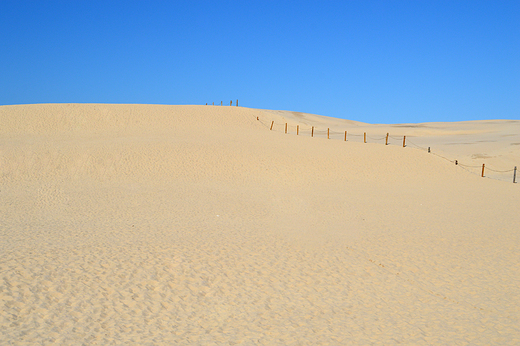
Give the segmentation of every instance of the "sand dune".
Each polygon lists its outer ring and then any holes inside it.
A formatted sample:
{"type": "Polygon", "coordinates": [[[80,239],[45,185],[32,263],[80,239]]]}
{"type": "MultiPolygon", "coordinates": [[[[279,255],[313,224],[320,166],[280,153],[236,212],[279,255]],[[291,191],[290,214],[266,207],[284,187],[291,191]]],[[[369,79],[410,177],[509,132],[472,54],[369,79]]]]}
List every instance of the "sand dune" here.
{"type": "Polygon", "coordinates": [[[303,135],[309,135],[311,126],[315,127],[316,136],[326,138],[328,129],[330,129],[330,139],[344,140],[344,131],[348,132],[347,140],[351,141],[364,142],[364,133],[367,133],[367,143],[373,143],[386,144],[386,134],[389,133],[388,144],[402,146],[403,136],[407,137],[405,144],[412,148],[427,151],[430,147],[430,153],[455,161],[472,173],[480,175],[482,164],[486,164],[485,177],[505,181],[512,181],[512,172],[515,166],[519,166],[520,158],[520,151],[517,146],[520,145],[520,120],[495,120],[440,123],[404,124],[369,124],[352,121],[296,112],[282,111],[267,111],[274,115],[270,117],[276,124],[272,129],[281,132],[285,132],[285,123],[288,123],[288,133],[295,134],[297,124],[303,135]]]}
{"type": "Polygon", "coordinates": [[[498,170],[509,170],[520,163],[520,121],[374,125],[295,112],[259,110],[239,107],[51,104],[51,105],[0,106],[0,340],[2,344],[158,344],[213,345],[232,344],[301,345],[380,344],[435,345],[439,344],[520,345],[520,242],[520,184],[512,184],[512,173],[489,172],[482,179],[477,168],[458,166],[432,153],[478,168],[483,163],[498,170]],[[387,147],[380,138],[388,132],[395,137],[387,147]],[[404,134],[415,144],[401,147],[404,134]],[[306,132],[314,125],[317,131],[314,139],[306,132]],[[369,133],[368,143],[363,144],[363,132],[369,133]],[[343,141],[343,131],[349,131],[348,142],[343,141]],[[333,132],[330,141],[326,137],[327,127],[333,132]],[[296,137],[296,125],[303,131],[296,137]]]}

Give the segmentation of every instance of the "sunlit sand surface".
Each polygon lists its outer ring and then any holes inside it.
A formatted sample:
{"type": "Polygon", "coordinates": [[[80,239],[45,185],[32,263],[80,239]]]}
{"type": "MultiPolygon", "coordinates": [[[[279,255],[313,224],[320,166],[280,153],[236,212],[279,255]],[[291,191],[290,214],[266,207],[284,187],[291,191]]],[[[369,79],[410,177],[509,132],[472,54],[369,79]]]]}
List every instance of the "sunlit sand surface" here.
{"type": "Polygon", "coordinates": [[[100,105],[59,104],[0,106],[0,343],[18,345],[50,344],[221,345],[369,345],[519,345],[520,340],[520,184],[512,184],[513,174],[488,171],[482,179],[480,165],[504,172],[520,164],[520,121],[481,121],[475,122],[375,125],[294,112],[212,106],[100,105]],[[309,136],[312,125],[317,130],[315,137],[309,136]],[[385,145],[386,132],[390,134],[390,145],[385,145]],[[403,149],[402,136],[410,140],[403,149]]]}

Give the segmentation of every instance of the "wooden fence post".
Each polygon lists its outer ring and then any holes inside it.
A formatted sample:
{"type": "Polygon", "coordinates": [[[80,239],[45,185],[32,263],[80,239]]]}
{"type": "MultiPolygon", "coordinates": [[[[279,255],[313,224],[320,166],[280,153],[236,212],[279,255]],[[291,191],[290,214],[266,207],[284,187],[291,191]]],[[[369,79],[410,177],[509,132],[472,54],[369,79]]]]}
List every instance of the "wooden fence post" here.
{"type": "Polygon", "coordinates": [[[430,147],[428,147],[428,153],[432,152],[430,151],[430,147]]]}
{"type": "Polygon", "coordinates": [[[389,133],[387,133],[386,136],[386,140],[385,145],[388,145],[388,141],[389,133]]]}
{"type": "Polygon", "coordinates": [[[484,173],[485,165],[484,163],[482,166],[482,172],[481,177],[484,177],[484,173]]]}
{"type": "Polygon", "coordinates": [[[272,130],[274,123],[274,122],[273,120],[270,128],[270,130],[272,130]]]}
{"type": "Polygon", "coordinates": [[[221,107],[223,105],[223,101],[221,101],[221,107]]]}
{"type": "Polygon", "coordinates": [[[347,139],[347,131],[345,131],[344,140],[345,142],[347,139]]]}
{"type": "Polygon", "coordinates": [[[364,143],[367,143],[366,138],[366,131],[364,134],[364,143]]]}
{"type": "Polygon", "coordinates": [[[313,136],[314,130],[314,126],[312,126],[311,135],[312,138],[313,136]]]}
{"type": "Polygon", "coordinates": [[[236,105],[238,108],[238,98],[236,101],[236,105]]]}
{"type": "Polygon", "coordinates": [[[327,131],[327,139],[330,139],[330,128],[328,128],[327,131]]]}
{"type": "Polygon", "coordinates": [[[297,135],[299,135],[299,125],[297,125],[297,135]]]}
{"type": "Polygon", "coordinates": [[[405,144],[406,136],[403,136],[403,147],[407,146],[405,144]]]}
{"type": "Polygon", "coordinates": [[[232,99],[230,102],[230,106],[232,106],[232,99]]]}
{"type": "Polygon", "coordinates": [[[514,183],[516,183],[516,178],[517,166],[514,167],[513,184],[514,183]]]}
{"type": "Polygon", "coordinates": [[[285,134],[287,134],[287,126],[288,126],[286,122],[285,124],[285,134]]]}
{"type": "Polygon", "coordinates": [[[214,103],[213,101],[213,105],[214,107],[214,103]]]}

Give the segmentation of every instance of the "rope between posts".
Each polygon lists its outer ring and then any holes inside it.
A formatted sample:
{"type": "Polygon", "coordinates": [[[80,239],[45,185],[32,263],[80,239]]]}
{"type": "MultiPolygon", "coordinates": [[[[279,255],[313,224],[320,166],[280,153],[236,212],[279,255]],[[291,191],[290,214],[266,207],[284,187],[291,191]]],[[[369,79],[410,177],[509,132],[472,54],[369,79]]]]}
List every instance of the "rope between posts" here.
{"type": "MultiPolygon", "coordinates": [[[[315,137],[327,135],[330,139],[330,135],[345,135],[344,140],[346,141],[348,137],[364,137],[376,141],[385,140],[387,137],[399,141],[403,140],[403,146],[405,143],[404,136],[397,137],[388,135],[381,137],[373,137],[366,134],[353,134],[347,131],[341,132],[328,129],[326,130],[321,129],[319,130],[315,127],[304,127],[300,125],[297,126],[286,123],[276,123],[273,121],[267,123],[257,117],[261,124],[274,131],[280,131],[288,133],[296,133],[310,135],[315,137]]],[[[409,144],[418,149],[426,151],[451,163],[454,163],[470,173],[475,174],[475,172],[467,169],[468,168],[475,169],[484,167],[480,165],[468,165],[458,162],[458,160],[452,160],[439,154],[430,151],[430,147],[426,148],[416,144],[407,137],[406,140],[406,144],[409,144]]],[[[515,171],[516,176],[516,169],[502,170],[496,170],[485,166],[485,169],[497,173],[509,173],[515,171]]],[[[487,177],[493,179],[497,178],[487,177]]]]}
{"type": "Polygon", "coordinates": [[[367,135],[367,138],[374,140],[382,140],[386,139],[386,136],[375,138],[367,135]]]}
{"type": "Polygon", "coordinates": [[[268,128],[270,127],[270,124],[266,123],[262,120],[259,118],[258,119],[258,120],[260,123],[268,128]]]}
{"type": "Polygon", "coordinates": [[[452,163],[456,162],[454,161],[456,160],[451,160],[441,155],[435,153],[431,153],[434,155],[441,158],[446,160],[452,163]]]}
{"type": "Polygon", "coordinates": [[[473,171],[469,170],[468,168],[463,166],[459,164],[460,168],[472,174],[477,175],[479,175],[473,171]]]}
{"type": "Polygon", "coordinates": [[[486,170],[488,170],[499,173],[504,173],[513,172],[514,170],[515,169],[506,170],[500,171],[502,170],[495,170],[490,168],[486,166],[486,170]]]}
{"type": "Polygon", "coordinates": [[[482,166],[480,165],[474,166],[476,165],[467,165],[460,163],[457,164],[463,167],[470,168],[482,168],[482,166]]]}
{"type": "Polygon", "coordinates": [[[422,147],[414,143],[407,138],[407,141],[406,142],[411,144],[417,148],[419,148],[419,149],[427,151],[427,148],[422,147]]]}

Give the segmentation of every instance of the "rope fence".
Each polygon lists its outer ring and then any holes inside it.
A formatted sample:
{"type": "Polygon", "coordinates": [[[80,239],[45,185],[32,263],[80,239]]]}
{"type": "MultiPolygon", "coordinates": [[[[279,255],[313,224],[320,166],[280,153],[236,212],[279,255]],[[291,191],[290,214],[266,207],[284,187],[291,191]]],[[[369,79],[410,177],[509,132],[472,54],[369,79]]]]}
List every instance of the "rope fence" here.
{"type": "Polygon", "coordinates": [[[494,178],[486,176],[485,172],[489,171],[500,174],[506,174],[513,173],[512,181],[516,184],[516,175],[517,169],[516,165],[513,169],[503,170],[498,170],[488,167],[484,164],[480,165],[468,165],[460,163],[458,160],[453,160],[436,153],[432,152],[430,147],[425,147],[418,145],[405,136],[392,136],[387,133],[386,136],[373,136],[369,135],[365,132],[362,134],[353,134],[347,131],[337,131],[327,128],[326,130],[312,126],[307,127],[300,125],[290,125],[287,123],[275,123],[275,121],[267,122],[258,118],[256,119],[264,126],[272,131],[284,132],[286,134],[292,134],[306,136],[340,140],[347,141],[352,137],[359,138],[367,144],[369,139],[373,143],[383,143],[388,146],[396,142],[404,147],[410,146],[416,149],[421,150],[450,162],[462,168],[471,173],[480,175],[482,177],[494,178]],[[479,172],[474,172],[476,168],[479,172]]]}

